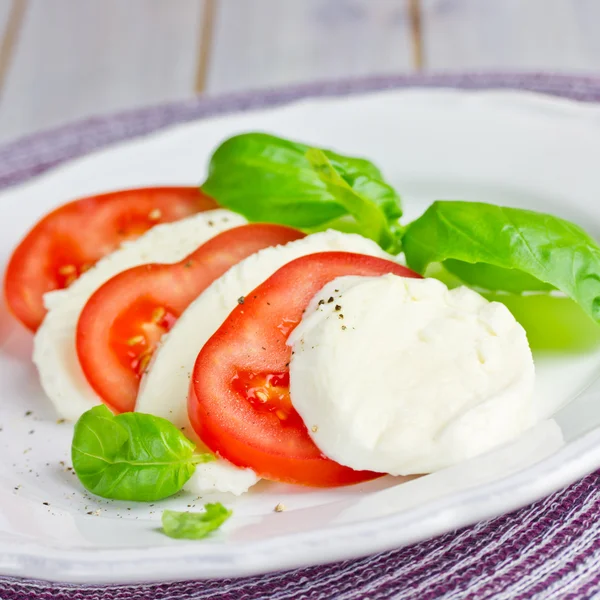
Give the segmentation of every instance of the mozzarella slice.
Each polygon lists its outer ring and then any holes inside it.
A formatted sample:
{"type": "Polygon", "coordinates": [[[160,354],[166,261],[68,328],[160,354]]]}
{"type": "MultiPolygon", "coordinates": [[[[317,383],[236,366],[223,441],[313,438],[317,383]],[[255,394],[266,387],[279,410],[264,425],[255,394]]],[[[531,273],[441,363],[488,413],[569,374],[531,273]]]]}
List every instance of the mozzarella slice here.
{"type": "MultiPolygon", "coordinates": [[[[237,264],[205,290],[186,310],[168,334],[164,336],[142,381],[137,399],[136,410],[164,417],[183,430],[185,435],[199,443],[189,422],[187,408],[188,389],[192,370],[199,351],[237,305],[238,298],[249,293],[276,271],[290,261],[305,255],[326,251],[344,251],[396,259],[383,251],[372,241],[355,234],[345,234],[332,230],[311,235],[283,246],[267,248],[256,253],[237,264]]],[[[217,488],[221,491],[232,491],[231,487],[238,489],[238,481],[232,481],[241,471],[223,460],[221,464],[230,466],[232,479],[220,481],[217,488]]],[[[197,473],[185,486],[192,491],[198,492],[196,476],[200,477],[202,464],[198,466],[197,473]]]]}
{"type": "Polygon", "coordinates": [[[102,402],[87,382],[78,361],[75,344],[76,329],[79,316],[88,299],[102,285],[117,274],[132,267],[152,262],[171,263],[180,261],[202,244],[222,231],[245,224],[246,220],[241,216],[226,210],[214,210],[201,213],[180,221],[156,226],[134,241],[124,243],[120,248],[105,257],[66,289],[50,292],[43,297],[48,312],[34,339],[33,359],[39,371],[42,386],[61,417],[76,421],[86,410],[102,402]]]}
{"type": "Polygon", "coordinates": [[[449,291],[443,283],[433,279],[413,279],[387,275],[382,277],[343,277],[330,282],[312,300],[301,322],[287,340],[293,351],[290,367],[290,391],[292,403],[303,419],[313,440],[323,453],[337,462],[355,469],[406,475],[432,472],[482,453],[513,438],[534,424],[533,396],[534,365],[525,332],[504,305],[486,300],[475,292],[463,287],[449,291]],[[334,296],[334,302],[318,304],[320,300],[334,296]]]}

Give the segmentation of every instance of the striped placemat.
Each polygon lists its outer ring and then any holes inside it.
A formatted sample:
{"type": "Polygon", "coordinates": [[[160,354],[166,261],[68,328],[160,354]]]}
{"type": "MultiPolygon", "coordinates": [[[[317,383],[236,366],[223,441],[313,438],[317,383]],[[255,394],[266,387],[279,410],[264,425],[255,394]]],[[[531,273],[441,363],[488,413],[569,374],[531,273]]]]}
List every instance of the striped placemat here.
{"type": "MultiPolygon", "coordinates": [[[[565,489],[516,512],[412,546],[353,561],[247,578],[123,586],[79,586],[0,577],[0,600],[44,599],[131,600],[220,599],[241,600],[360,599],[377,600],[389,598],[423,600],[442,599],[579,599],[600,597],[600,471],[565,489]]],[[[211,98],[202,98],[87,120],[26,138],[0,148],[0,188],[21,182],[65,161],[122,140],[148,133],[172,124],[225,113],[279,105],[301,98],[316,96],[336,96],[375,90],[420,86],[477,89],[501,88],[530,90],[592,102],[600,102],[600,78],[542,74],[456,74],[390,77],[331,82],[211,98]]]]}

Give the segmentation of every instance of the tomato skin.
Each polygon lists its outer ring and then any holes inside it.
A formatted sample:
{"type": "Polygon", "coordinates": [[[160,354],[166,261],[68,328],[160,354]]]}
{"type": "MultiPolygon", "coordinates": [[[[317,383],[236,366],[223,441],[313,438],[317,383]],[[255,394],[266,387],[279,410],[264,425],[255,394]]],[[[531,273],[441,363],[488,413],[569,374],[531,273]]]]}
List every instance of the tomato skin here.
{"type": "MultiPolygon", "coordinates": [[[[248,380],[247,374],[276,374],[280,382],[289,371],[291,348],[286,345],[287,338],[300,321],[307,304],[325,284],[338,277],[348,275],[377,276],[390,273],[406,277],[421,277],[405,267],[384,259],[344,252],[323,252],[301,257],[287,264],[245,297],[200,351],[192,373],[188,403],[188,413],[194,430],[210,449],[238,466],[252,468],[260,477],[277,481],[315,486],[337,486],[372,479],[381,474],[350,469],[325,457],[313,442],[299,416],[290,403],[289,416],[281,420],[275,412],[257,410],[254,404],[239,393],[239,378],[248,380]]],[[[278,402],[281,395],[278,387],[278,402]]]]}
{"type": "Polygon", "coordinates": [[[261,249],[302,238],[305,234],[289,227],[270,224],[247,224],[224,231],[210,239],[181,261],[174,264],[148,264],[135,267],[120,273],[104,284],[90,297],[79,317],[76,334],[76,348],[80,364],[88,382],[104,402],[116,413],[134,410],[141,376],[148,365],[155,346],[162,334],[167,332],[190,303],[207,287],[233,265],[261,249]]]}
{"type": "Polygon", "coordinates": [[[157,187],[125,190],[83,198],[64,204],[42,218],[28,233],[13,252],[6,271],[4,282],[4,292],[8,307],[14,316],[33,332],[38,328],[46,313],[43,303],[43,293],[66,287],[82,272],[91,266],[126,240],[134,239],[155,225],[175,221],[199,212],[218,208],[215,201],[202,193],[197,187],[157,187]]]}

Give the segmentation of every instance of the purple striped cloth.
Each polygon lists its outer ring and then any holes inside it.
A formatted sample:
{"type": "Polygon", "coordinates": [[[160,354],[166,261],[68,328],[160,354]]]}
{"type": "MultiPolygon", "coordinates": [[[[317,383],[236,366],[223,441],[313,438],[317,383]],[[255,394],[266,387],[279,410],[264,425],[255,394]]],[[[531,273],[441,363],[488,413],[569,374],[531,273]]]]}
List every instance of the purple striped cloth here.
{"type": "MultiPolygon", "coordinates": [[[[551,496],[513,513],[412,546],[352,561],[247,578],[120,586],[79,586],[0,577],[0,600],[44,599],[97,600],[162,600],[189,599],[270,600],[331,599],[348,600],[413,599],[417,600],[444,599],[579,599],[600,597],[600,471],[551,496]]],[[[309,96],[338,96],[376,90],[418,86],[475,89],[506,88],[530,90],[592,102],[600,102],[600,78],[541,74],[498,74],[457,74],[389,77],[325,83],[214,98],[202,98],[88,120],[26,138],[0,148],[0,188],[23,181],[62,162],[122,140],[148,133],[173,124],[225,113],[278,105],[309,96]]]]}

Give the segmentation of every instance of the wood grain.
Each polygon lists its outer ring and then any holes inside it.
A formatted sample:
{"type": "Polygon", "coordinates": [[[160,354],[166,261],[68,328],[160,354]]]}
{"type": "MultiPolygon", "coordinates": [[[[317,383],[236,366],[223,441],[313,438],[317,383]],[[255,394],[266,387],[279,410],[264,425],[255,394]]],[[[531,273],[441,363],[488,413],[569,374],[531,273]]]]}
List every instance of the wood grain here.
{"type": "Polygon", "coordinates": [[[140,106],[188,96],[193,89],[197,59],[197,38],[201,28],[202,2],[198,0],[177,0],[171,3],[160,0],[30,0],[26,16],[6,79],[0,121],[0,141],[90,115],[140,106]]]}
{"type": "Polygon", "coordinates": [[[422,10],[425,62],[429,69],[459,69],[584,70],[591,71],[600,69],[600,38],[598,32],[600,24],[600,0],[514,0],[489,1],[479,0],[422,0],[422,10]]]}
{"type": "Polygon", "coordinates": [[[220,93],[324,79],[427,70],[572,70],[597,72],[600,68],[600,0],[0,0],[0,142],[79,118],[186,97],[196,92],[220,93]]]}
{"type": "Polygon", "coordinates": [[[27,0],[6,0],[0,3],[0,94],[1,94],[9,67],[11,63],[13,54],[19,35],[27,4],[27,0]]]}
{"type": "Polygon", "coordinates": [[[422,70],[424,67],[423,38],[422,21],[421,0],[408,0],[408,7],[410,23],[411,37],[412,45],[413,63],[416,70],[422,70]]]}
{"type": "Polygon", "coordinates": [[[207,90],[217,92],[265,87],[313,80],[373,74],[395,73],[412,69],[411,44],[407,3],[403,0],[305,0],[301,1],[265,0],[217,0],[214,46],[208,74],[207,90]]]}
{"type": "Polygon", "coordinates": [[[206,88],[208,70],[212,54],[213,36],[214,31],[215,11],[216,0],[204,0],[204,8],[202,18],[202,27],[199,35],[198,48],[198,58],[194,90],[197,94],[204,92],[206,88]]]}

